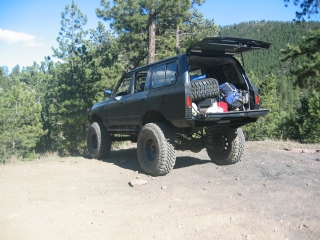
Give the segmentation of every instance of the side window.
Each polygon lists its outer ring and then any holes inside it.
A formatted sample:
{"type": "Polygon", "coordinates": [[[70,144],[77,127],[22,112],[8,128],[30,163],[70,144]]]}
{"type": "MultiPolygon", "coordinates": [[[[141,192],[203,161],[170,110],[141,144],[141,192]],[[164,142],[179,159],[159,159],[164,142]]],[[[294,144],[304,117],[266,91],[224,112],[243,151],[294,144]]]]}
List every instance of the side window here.
{"type": "Polygon", "coordinates": [[[166,73],[166,85],[168,85],[175,84],[176,82],[177,72],[176,74],[177,70],[177,62],[175,62],[167,64],[166,73]]]}
{"type": "Polygon", "coordinates": [[[153,88],[155,88],[160,87],[165,85],[165,71],[166,65],[163,65],[155,67],[154,71],[153,72],[153,88]]]}
{"type": "Polygon", "coordinates": [[[130,85],[132,77],[132,74],[129,74],[123,77],[121,82],[119,86],[115,91],[115,95],[113,96],[121,96],[126,95],[130,93],[130,85]]]}
{"type": "Polygon", "coordinates": [[[176,62],[173,62],[165,64],[155,67],[153,71],[153,88],[161,87],[167,85],[171,85],[176,83],[177,73],[177,64],[176,62]]]}
{"type": "Polygon", "coordinates": [[[135,94],[136,92],[140,92],[144,91],[145,87],[145,84],[148,72],[148,69],[144,69],[144,70],[139,71],[135,73],[135,79],[134,90],[135,94]]]}

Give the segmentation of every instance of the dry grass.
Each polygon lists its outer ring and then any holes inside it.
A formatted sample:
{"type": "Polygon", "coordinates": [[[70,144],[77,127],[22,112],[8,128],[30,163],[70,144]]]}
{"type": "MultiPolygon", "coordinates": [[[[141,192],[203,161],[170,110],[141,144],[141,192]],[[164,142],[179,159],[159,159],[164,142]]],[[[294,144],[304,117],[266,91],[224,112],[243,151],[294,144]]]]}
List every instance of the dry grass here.
{"type": "Polygon", "coordinates": [[[49,151],[47,152],[46,152],[40,155],[41,156],[37,159],[35,160],[40,161],[47,161],[54,160],[58,158],[60,158],[58,152],[53,152],[49,151]]]}

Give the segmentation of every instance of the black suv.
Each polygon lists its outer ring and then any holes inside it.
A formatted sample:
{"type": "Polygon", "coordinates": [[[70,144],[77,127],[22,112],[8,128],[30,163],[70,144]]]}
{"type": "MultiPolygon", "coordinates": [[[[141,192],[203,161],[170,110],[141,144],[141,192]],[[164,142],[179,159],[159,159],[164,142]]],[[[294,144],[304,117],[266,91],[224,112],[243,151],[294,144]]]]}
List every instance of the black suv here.
{"type": "Polygon", "coordinates": [[[88,118],[91,124],[87,131],[87,142],[89,154],[94,158],[103,159],[109,156],[112,141],[122,141],[129,140],[137,143],[137,153],[139,162],[143,170],[147,173],[155,176],[168,174],[174,166],[176,158],[175,150],[190,150],[197,153],[205,147],[212,162],[221,165],[232,164],[241,160],[245,145],[245,137],[240,127],[248,123],[255,122],[258,118],[267,114],[269,110],[265,109],[259,109],[259,96],[257,90],[234,55],[253,50],[262,49],[269,49],[271,43],[248,39],[217,37],[215,38],[206,38],[192,45],[185,53],[135,69],[123,75],[113,91],[105,90],[105,100],[98,103],[88,110],[88,118]],[[239,104],[236,108],[227,102],[221,87],[227,85],[233,87],[233,94],[237,95],[239,104]]]}

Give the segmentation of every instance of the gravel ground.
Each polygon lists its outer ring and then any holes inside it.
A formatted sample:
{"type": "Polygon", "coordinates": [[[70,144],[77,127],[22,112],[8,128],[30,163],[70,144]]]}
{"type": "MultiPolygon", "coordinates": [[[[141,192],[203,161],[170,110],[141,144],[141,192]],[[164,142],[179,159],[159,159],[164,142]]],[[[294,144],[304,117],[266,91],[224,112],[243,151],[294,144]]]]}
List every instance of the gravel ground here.
{"type": "Polygon", "coordinates": [[[319,146],[293,143],[266,141],[268,142],[249,142],[242,162],[228,166],[219,166],[210,162],[205,150],[199,153],[177,152],[177,159],[175,167],[168,175],[161,177],[151,177],[144,174],[139,166],[135,149],[118,150],[112,151],[110,159],[104,161],[92,160],[81,157],[55,158],[29,162],[16,162],[0,166],[0,239],[278,239],[320,239],[320,161],[319,146]],[[132,188],[128,183],[135,179],[146,180],[146,184],[132,188]]]}

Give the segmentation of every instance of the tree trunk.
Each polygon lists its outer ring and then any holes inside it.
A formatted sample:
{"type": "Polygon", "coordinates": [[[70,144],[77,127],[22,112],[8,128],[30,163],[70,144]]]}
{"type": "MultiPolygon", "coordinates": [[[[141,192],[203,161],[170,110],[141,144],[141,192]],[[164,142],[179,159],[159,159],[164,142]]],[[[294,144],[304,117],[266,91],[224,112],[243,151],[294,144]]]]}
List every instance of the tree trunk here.
{"type": "Polygon", "coordinates": [[[180,34],[179,25],[177,25],[176,28],[176,41],[175,46],[176,54],[179,54],[180,52],[180,34]]]}
{"type": "Polygon", "coordinates": [[[149,22],[149,47],[148,62],[149,64],[154,62],[155,60],[155,53],[156,29],[156,16],[155,9],[153,9],[150,11],[149,22]]]}

